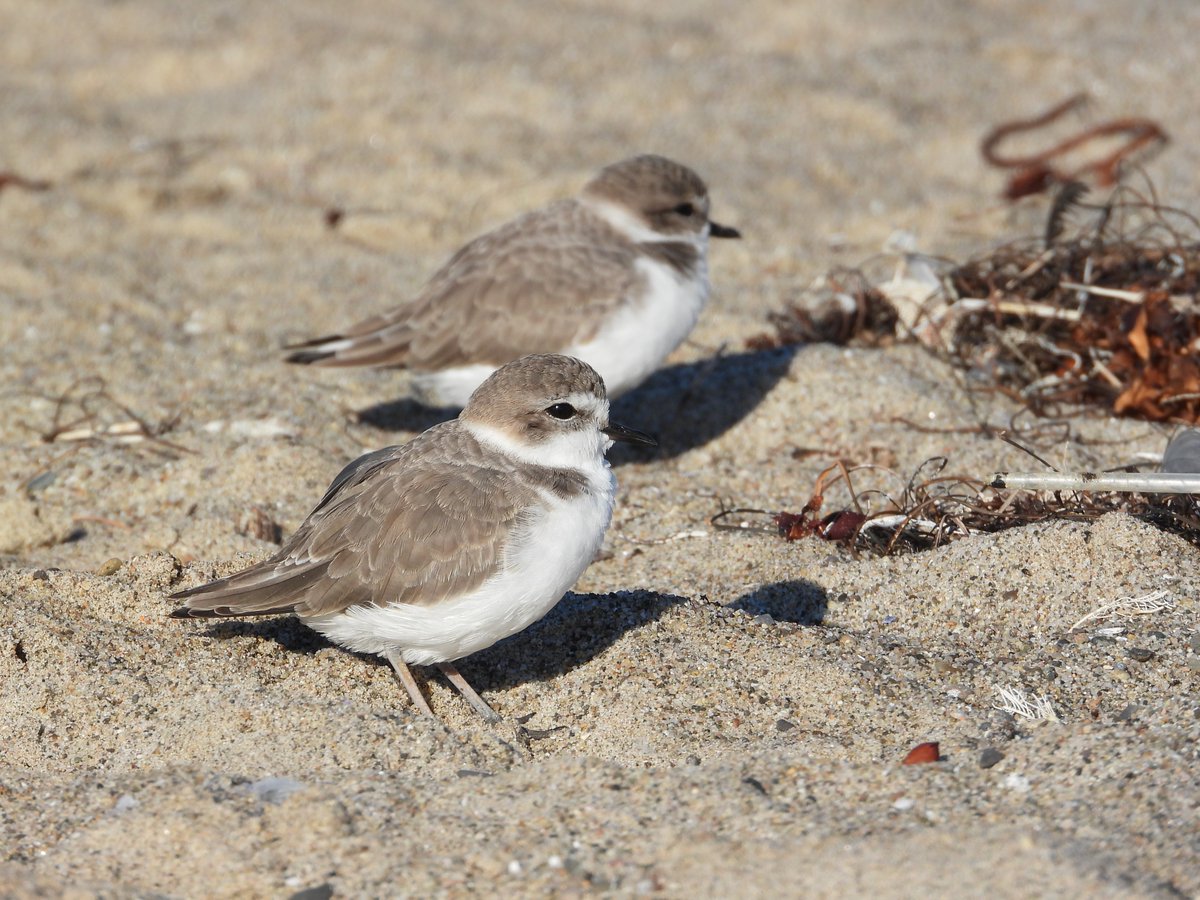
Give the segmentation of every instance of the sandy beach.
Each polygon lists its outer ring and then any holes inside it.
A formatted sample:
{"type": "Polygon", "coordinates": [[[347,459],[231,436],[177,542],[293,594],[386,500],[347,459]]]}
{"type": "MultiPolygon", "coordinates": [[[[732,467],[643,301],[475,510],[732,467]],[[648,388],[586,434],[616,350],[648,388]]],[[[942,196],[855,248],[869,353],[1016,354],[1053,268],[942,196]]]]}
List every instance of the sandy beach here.
{"type": "MultiPolygon", "coordinates": [[[[897,243],[958,260],[1041,230],[1048,200],[1003,201],[1005,174],[982,161],[979,141],[997,122],[1032,115],[1081,90],[1091,96],[1076,125],[1138,114],[1158,121],[1171,139],[1144,169],[1164,203],[1200,214],[1200,124],[1190,86],[1200,72],[1200,6],[1176,0],[1136,8],[1111,0],[1034,2],[638,3],[243,4],[0,0],[0,543],[0,892],[11,897],[735,896],[1200,897],[1200,637],[1196,546],[1124,513],[974,535],[933,551],[878,558],[815,539],[786,542],[749,513],[745,530],[712,526],[725,508],[799,511],[829,465],[876,463],[854,485],[894,493],[931,456],[969,477],[1032,467],[1030,458],[974,426],[1006,426],[1021,409],[907,342],[876,349],[815,344],[752,351],[768,320],[840,265],[887,273],[897,243]],[[175,622],[167,595],[265,558],[298,526],[339,469],[362,452],[405,441],[443,416],[411,401],[405,372],[298,368],[281,362],[283,344],[335,330],[408,296],[464,241],[520,212],[574,192],[599,167],[639,152],[658,152],[692,165],[710,185],[714,218],[744,233],[711,249],[713,296],[690,340],[645,385],[614,403],[613,419],[660,436],[658,451],[613,448],[619,496],[604,555],[541,623],[461,662],[463,673],[505,720],[486,725],[435,671],[418,673],[438,721],[418,716],[385,662],[340,650],[292,619],[175,622]],[[1071,626],[1109,603],[1158,592],[1159,611],[1071,626]],[[901,765],[914,745],[938,742],[939,763],[901,765]],[[1006,689],[1042,705],[1030,716],[1004,711],[1006,689]]],[[[1092,413],[1037,451],[1063,471],[1109,468],[1161,455],[1169,427],[1092,413]]],[[[828,510],[850,501],[841,485],[825,498],[828,510]]]]}

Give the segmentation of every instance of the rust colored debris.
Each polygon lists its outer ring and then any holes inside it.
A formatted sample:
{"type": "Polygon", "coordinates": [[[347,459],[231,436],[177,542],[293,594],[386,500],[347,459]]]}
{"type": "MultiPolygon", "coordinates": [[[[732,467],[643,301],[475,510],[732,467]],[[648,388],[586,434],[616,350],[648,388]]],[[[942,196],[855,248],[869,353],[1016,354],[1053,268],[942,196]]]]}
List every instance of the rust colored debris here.
{"type": "Polygon", "coordinates": [[[941,760],[939,742],[926,742],[914,746],[902,760],[902,765],[912,765],[936,762],[941,760]]]}
{"type": "Polygon", "coordinates": [[[0,192],[9,186],[37,192],[49,190],[53,186],[51,181],[40,179],[31,179],[11,171],[0,171],[0,192]]]}
{"type": "Polygon", "coordinates": [[[1151,186],[1147,197],[1124,185],[1104,204],[1084,204],[1086,186],[1072,181],[1059,189],[1051,204],[1043,236],[1010,243],[962,263],[938,262],[939,274],[915,314],[898,325],[897,309],[884,293],[888,284],[874,285],[862,272],[838,270],[828,276],[813,313],[794,305],[769,316],[775,335],[761,335],[748,342],[752,350],[810,341],[850,342],[878,346],[903,337],[920,341],[936,355],[970,372],[972,389],[999,392],[1020,403],[1036,417],[1059,418],[1092,408],[1157,422],[1192,424],[1200,423],[1200,222],[1188,213],[1158,203],[1151,186]]]}
{"type": "Polygon", "coordinates": [[[1081,130],[1039,151],[1021,155],[1002,154],[999,146],[1016,134],[1039,131],[1048,127],[1086,102],[1086,94],[1077,94],[1037,116],[1005,122],[994,127],[981,142],[981,153],[987,162],[997,168],[1014,169],[1004,193],[1007,199],[1014,200],[1074,181],[1088,180],[1101,187],[1112,186],[1120,180],[1123,164],[1137,156],[1143,157],[1165,145],[1168,137],[1160,125],[1149,118],[1127,117],[1110,120],[1081,130]],[[1124,138],[1115,148],[1100,149],[1106,139],[1124,138]],[[1063,162],[1070,155],[1083,158],[1073,164],[1063,162]]]}
{"type": "Polygon", "coordinates": [[[1066,409],[1099,406],[1116,414],[1163,422],[1196,423],[1200,416],[1200,226],[1184,213],[1139,203],[1103,206],[1098,228],[1044,248],[1031,242],[1011,245],[953,268],[945,278],[951,296],[941,298],[943,309],[933,314],[951,325],[942,335],[950,359],[1043,416],[1059,415],[1066,409]],[[1133,232],[1109,233],[1112,220],[1136,210],[1150,217],[1133,232]]]}
{"type": "Polygon", "coordinates": [[[988,489],[981,481],[964,475],[946,474],[947,460],[939,456],[925,461],[904,483],[904,489],[894,496],[877,489],[857,491],[851,480],[857,470],[837,462],[817,477],[811,497],[799,512],[739,508],[723,509],[709,519],[713,528],[775,534],[791,542],[816,537],[841,544],[855,554],[883,556],[929,550],[978,533],[992,533],[1049,520],[1093,521],[1118,509],[1200,546],[1200,499],[1189,495],[1150,495],[1110,492],[1007,492],[988,489]],[[822,515],[826,493],[843,480],[852,500],[847,507],[822,515]]]}

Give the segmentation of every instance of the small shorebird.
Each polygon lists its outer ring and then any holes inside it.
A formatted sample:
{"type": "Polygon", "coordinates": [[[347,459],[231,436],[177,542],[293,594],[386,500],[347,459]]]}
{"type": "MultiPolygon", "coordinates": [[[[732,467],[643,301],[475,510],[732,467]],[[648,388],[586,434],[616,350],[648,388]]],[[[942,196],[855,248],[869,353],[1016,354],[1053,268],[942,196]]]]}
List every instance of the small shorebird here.
{"type": "Polygon", "coordinates": [[[658,155],[641,155],[604,168],[584,186],[579,195],[521,216],[465,245],[408,301],[335,334],[290,346],[289,362],[327,366],[405,367],[415,372],[414,391],[428,405],[463,407],[473,390],[500,365],[529,353],[563,353],[586,361],[601,374],[613,398],[639,384],[683,341],[694,326],[709,294],[708,238],[737,238],[737,230],[710,221],[708,187],[692,169],[658,155]]]}
{"type": "Polygon", "coordinates": [[[477,389],[457,419],[434,426],[406,444],[366,454],[344,468],[297,531],[274,556],[236,574],[171,595],[185,604],[170,615],[179,618],[295,614],[307,625],[349,650],[377,654],[388,660],[419,710],[432,715],[407,666],[436,664],[479,713],[492,722],[499,718],[463,678],[451,662],[487,647],[541,619],[573,585],[597,553],[611,515],[616,482],[604,454],[614,439],[653,444],[651,437],[609,422],[605,383],[587,363],[560,355],[528,356],[503,366],[477,389]]]}

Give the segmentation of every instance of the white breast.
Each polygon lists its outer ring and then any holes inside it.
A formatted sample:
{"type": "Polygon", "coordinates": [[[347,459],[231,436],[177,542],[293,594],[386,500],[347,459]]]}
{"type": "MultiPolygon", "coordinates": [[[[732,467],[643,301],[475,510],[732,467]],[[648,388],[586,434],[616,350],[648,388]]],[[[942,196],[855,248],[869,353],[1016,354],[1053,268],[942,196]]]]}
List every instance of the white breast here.
{"type": "Polygon", "coordinates": [[[610,397],[615,397],[635,387],[659,367],[663,361],[687,336],[695,325],[709,294],[705,246],[701,248],[696,269],[691,277],[683,277],[670,265],[648,258],[640,259],[636,265],[644,277],[645,289],[641,297],[625,305],[606,322],[593,340],[565,349],[564,353],[581,359],[593,366],[603,377],[610,397]]]}
{"type": "MultiPolygon", "coordinates": [[[[610,399],[626,392],[643,382],[687,336],[695,325],[708,297],[707,239],[697,236],[698,260],[691,277],[685,277],[669,265],[644,256],[635,264],[642,277],[642,293],[625,304],[602,325],[595,338],[587,342],[559,349],[561,353],[581,359],[595,368],[603,377],[610,399]]],[[[474,364],[433,372],[416,374],[412,387],[421,401],[433,406],[465,406],[472,392],[495,370],[494,366],[474,364]]]]}
{"type": "Polygon", "coordinates": [[[343,613],[306,620],[309,625],[337,643],[355,651],[382,654],[396,649],[407,663],[423,665],[457,659],[487,647],[541,619],[575,583],[599,550],[611,516],[615,482],[605,463],[606,480],[601,491],[588,491],[567,501],[549,494],[544,505],[530,511],[511,539],[500,571],[481,587],[461,597],[430,607],[395,605],[353,607],[343,613]]]}

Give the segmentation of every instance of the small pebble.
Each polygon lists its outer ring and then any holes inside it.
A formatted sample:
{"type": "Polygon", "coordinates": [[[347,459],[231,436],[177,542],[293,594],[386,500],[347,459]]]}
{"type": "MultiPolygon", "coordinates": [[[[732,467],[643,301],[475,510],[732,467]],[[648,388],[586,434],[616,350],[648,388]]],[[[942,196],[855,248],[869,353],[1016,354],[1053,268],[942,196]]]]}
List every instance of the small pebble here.
{"type": "Polygon", "coordinates": [[[1146,662],[1154,658],[1155,652],[1147,648],[1131,647],[1126,651],[1129,658],[1139,662],[1146,662]]]}
{"type": "Polygon", "coordinates": [[[979,758],[979,766],[983,769],[989,769],[996,765],[1005,758],[1004,754],[995,748],[989,747],[981,751],[979,758]]]}
{"type": "Polygon", "coordinates": [[[124,563],[121,559],[114,557],[103,563],[96,571],[97,575],[103,577],[111,576],[121,569],[124,563]]]}
{"type": "Polygon", "coordinates": [[[767,626],[775,624],[775,620],[769,613],[762,613],[752,618],[752,624],[767,626]]]}
{"type": "Polygon", "coordinates": [[[1200,654],[1200,632],[1192,634],[1189,640],[1189,646],[1194,653],[1200,654]]]}
{"type": "Polygon", "coordinates": [[[776,731],[781,732],[786,732],[796,728],[795,724],[785,719],[780,719],[776,721],[775,726],[776,731]]]}

